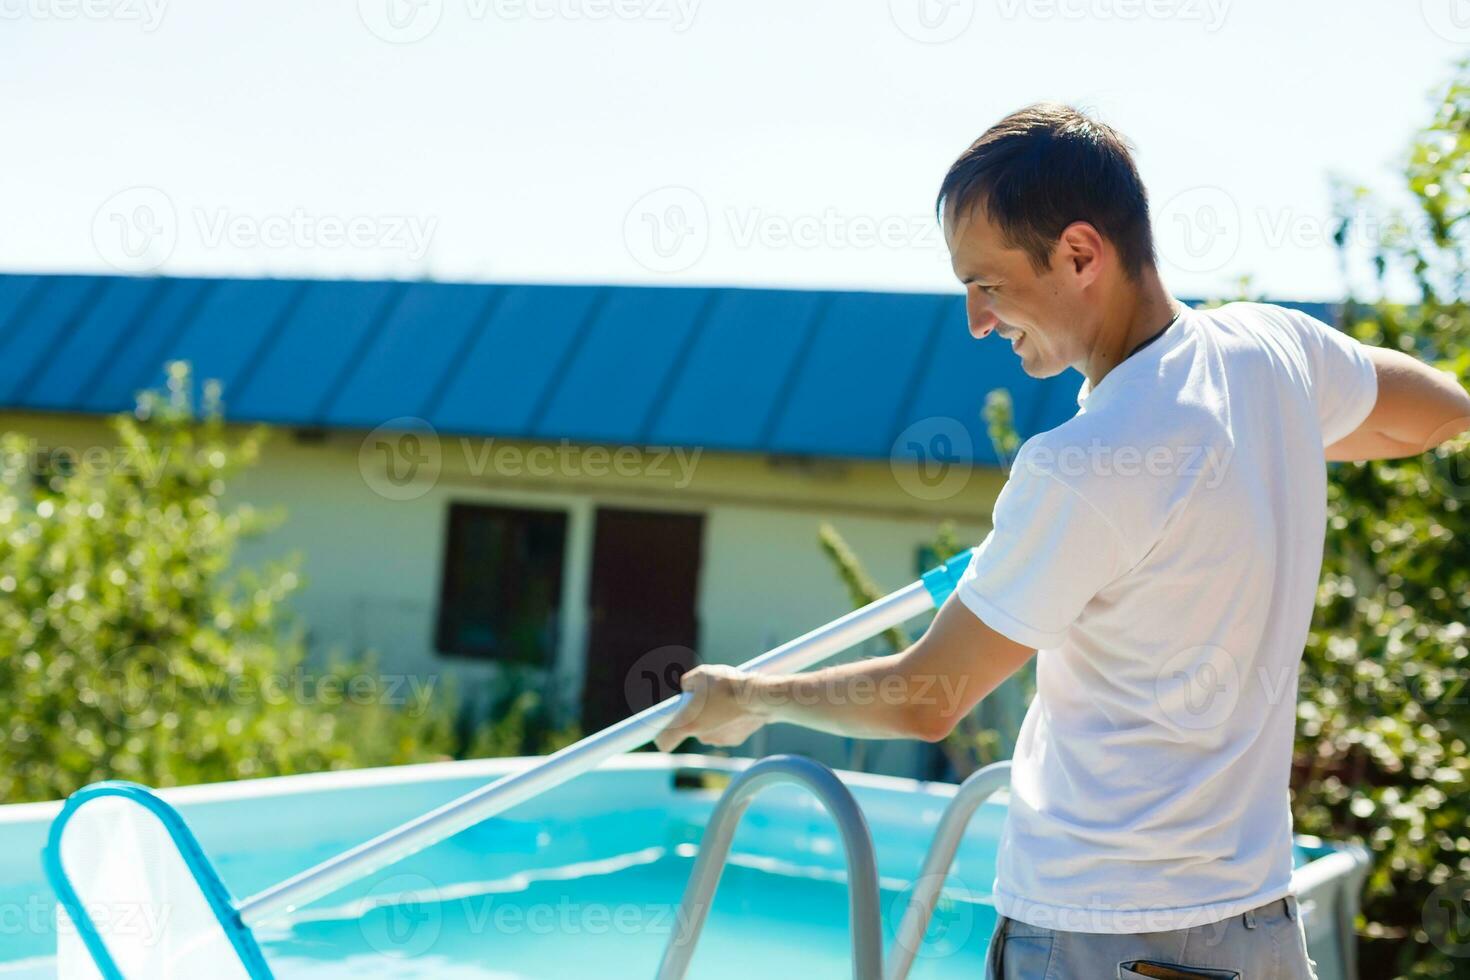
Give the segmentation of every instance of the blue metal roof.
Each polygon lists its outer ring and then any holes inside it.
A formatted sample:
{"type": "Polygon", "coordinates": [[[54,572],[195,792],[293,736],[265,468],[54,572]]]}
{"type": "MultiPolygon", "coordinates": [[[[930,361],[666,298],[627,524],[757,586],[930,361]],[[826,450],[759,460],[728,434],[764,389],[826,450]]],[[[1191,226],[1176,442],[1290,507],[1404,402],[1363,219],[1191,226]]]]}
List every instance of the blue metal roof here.
{"type": "MultiPolygon", "coordinates": [[[[0,275],[0,408],[96,413],[131,409],[138,390],[161,385],[166,361],[189,360],[197,377],[221,380],[228,417],[290,426],[369,429],[399,417],[422,417],[443,433],[592,442],[697,446],[741,452],[887,458],[900,431],[925,418],[947,415],[970,428],[973,463],[996,463],[979,411],[990,389],[1009,388],[1023,436],[1057,425],[1075,412],[1076,376],[1037,381],[1026,377],[1002,340],[969,338],[960,295],[623,286],[484,285],[397,282],[0,275]]],[[[1322,304],[1291,304],[1330,321],[1331,309],[1322,304]]]]}

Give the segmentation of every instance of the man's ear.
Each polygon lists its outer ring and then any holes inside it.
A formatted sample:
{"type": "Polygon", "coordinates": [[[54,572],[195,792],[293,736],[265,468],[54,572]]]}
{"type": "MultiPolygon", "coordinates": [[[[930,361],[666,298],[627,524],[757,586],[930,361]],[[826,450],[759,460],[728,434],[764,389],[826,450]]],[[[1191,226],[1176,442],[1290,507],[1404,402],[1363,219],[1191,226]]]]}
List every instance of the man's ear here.
{"type": "Polygon", "coordinates": [[[1085,286],[1091,285],[1101,273],[1105,257],[1105,244],[1103,238],[1094,226],[1087,222],[1077,221],[1067,226],[1059,236],[1057,258],[1063,270],[1078,279],[1080,285],[1085,286]]]}

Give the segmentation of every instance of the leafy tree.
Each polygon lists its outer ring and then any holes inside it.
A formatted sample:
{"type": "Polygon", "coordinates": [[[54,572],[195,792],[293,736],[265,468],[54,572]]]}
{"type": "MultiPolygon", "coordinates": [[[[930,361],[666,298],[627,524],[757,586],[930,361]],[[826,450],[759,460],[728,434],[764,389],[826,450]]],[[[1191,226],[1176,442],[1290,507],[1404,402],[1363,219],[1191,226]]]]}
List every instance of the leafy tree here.
{"type": "Polygon", "coordinates": [[[167,393],[145,395],[136,416],[113,419],[116,447],[93,447],[76,458],[45,457],[15,433],[4,436],[0,454],[0,695],[6,706],[0,721],[0,798],[7,802],[55,798],[101,778],[124,778],[161,786],[443,758],[455,744],[444,700],[426,695],[400,703],[370,662],[310,667],[286,604],[300,583],[291,564],[238,570],[233,563],[237,543],[268,528],[271,516],[224,500],[230,477],[259,457],[263,431],[234,437],[224,428],[216,388],[206,385],[202,411],[195,411],[187,366],[170,365],[167,393]]]}

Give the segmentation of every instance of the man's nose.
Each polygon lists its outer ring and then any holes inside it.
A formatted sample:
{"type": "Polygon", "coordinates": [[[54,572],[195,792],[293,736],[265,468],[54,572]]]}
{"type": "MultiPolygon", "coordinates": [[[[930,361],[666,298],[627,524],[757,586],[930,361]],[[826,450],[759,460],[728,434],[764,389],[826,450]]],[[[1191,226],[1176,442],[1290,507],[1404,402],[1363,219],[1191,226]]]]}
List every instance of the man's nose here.
{"type": "Polygon", "coordinates": [[[977,296],[971,296],[967,302],[967,313],[969,329],[973,337],[977,339],[983,339],[995,329],[999,322],[998,318],[989,310],[983,299],[977,296]]]}

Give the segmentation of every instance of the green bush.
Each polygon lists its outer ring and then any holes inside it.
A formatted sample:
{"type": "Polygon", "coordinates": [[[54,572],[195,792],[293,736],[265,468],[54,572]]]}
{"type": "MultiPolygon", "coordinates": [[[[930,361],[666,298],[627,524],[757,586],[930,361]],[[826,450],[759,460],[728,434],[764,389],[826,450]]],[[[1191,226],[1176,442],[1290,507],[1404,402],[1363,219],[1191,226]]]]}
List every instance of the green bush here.
{"type": "Polygon", "coordinates": [[[462,737],[463,758],[480,758],[549,754],[575,742],[582,736],[579,726],[566,724],[548,696],[547,686],[558,683],[554,677],[548,679],[524,668],[508,668],[492,683],[485,687],[483,700],[469,705],[462,737]]]}
{"type": "MultiPolygon", "coordinates": [[[[1466,624],[1470,614],[1470,442],[1463,436],[1431,452],[1408,459],[1333,466],[1329,489],[1329,527],[1317,613],[1305,654],[1299,708],[1294,808],[1298,830],[1336,839],[1361,839],[1374,853],[1362,923],[1365,976],[1441,977],[1470,975],[1470,937],[1464,933],[1470,875],[1470,646],[1466,624]]],[[[1470,67],[1467,63],[1446,90],[1432,120],[1413,143],[1405,173],[1411,207],[1395,211],[1378,205],[1362,191],[1347,192],[1337,238],[1349,266],[1363,255],[1349,243],[1366,238],[1375,295],[1385,295],[1390,283],[1411,283],[1418,293],[1414,303],[1349,302],[1344,327],[1366,342],[1405,350],[1464,379],[1470,374],[1470,306],[1467,288],[1470,194],[1470,67]]]]}
{"type": "Polygon", "coordinates": [[[371,662],[310,666],[286,604],[300,583],[291,564],[237,570],[232,563],[238,542],[269,527],[269,515],[223,501],[230,476],[257,460],[264,432],[231,437],[218,410],[217,391],[206,388],[202,410],[195,411],[187,366],[171,365],[167,393],[144,396],[137,415],[113,420],[117,446],[90,450],[79,459],[39,458],[19,435],[5,435],[0,463],[0,693],[5,705],[0,743],[0,798],[7,802],[58,798],[96,779],[121,778],[162,786],[444,758],[455,746],[451,712],[443,698],[419,697],[395,704],[371,662]]]}

